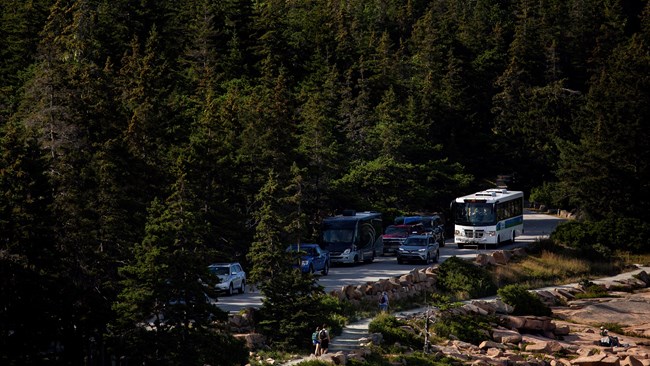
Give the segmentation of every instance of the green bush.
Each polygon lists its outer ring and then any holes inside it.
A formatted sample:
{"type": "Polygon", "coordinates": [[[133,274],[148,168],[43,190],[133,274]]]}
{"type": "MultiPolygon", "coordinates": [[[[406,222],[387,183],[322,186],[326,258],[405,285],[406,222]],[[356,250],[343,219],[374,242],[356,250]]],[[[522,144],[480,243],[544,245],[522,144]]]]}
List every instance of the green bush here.
{"type": "Polygon", "coordinates": [[[558,184],[553,182],[544,182],[542,186],[534,187],[531,189],[531,193],[529,198],[531,202],[542,204],[551,207],[565,207],[567,204],[567,202],[558,200],[558,197],[562,197],[564,195],[558,194],[558,184]]]}
{"type": "Polygon", "coordinates": [[[331,366],[331,363],[325,361],[319,360],[304,360],[306,361],[302,361],[296,364],[298,366],[331,366]]]}
{"type": "Polygon", "coordinates": [[[537,295],[529,291],[521,285],[514,284],[512,285],[508,285],[498,290],[499,297],[506,303],[514,307],[513,315],[524,315],[547,316],[551,315],[551,310],[547,305],[543,303],[537,295]]]}
{"type": "Polygon", "coordinates": [[[585,221],[581,222],[577,221],[569,221],[560,224],[552,234],[550,238],[556,242],[578,250],[580,255],[591,260],[602,260],[611,257],[611,252],[606,245],[599,241],[601,238],[599,225],[595,222],[585,221]]]}
{"type": "Polygon", "coordinates": [[[645,245],[650,239],[650,224],[635,218],[616,217],[597,221],[570,221],[560,224],[551,236],[552,240],[580,251],[581,255],[587,258],[597,260],[609,259],[615,249],[637,253],[648,252],[649,248],[645,245]]]}
{"type": "Polygon", "coordinates": [[[433,329],[437,336],[443,338],[449,338],[453,335],[462,341],[477,345],[486,340],[490,340],[489,331],[491,329],[490,322],[490,318],[478,315],[456,315],[446,314],[434,322],[433,329]]]}
{"type": "Polygon", "coordinates": [[[437,285],[439,290],[463,298],[477,298],[496,295],[497,286],[493,281],[489,272],[485,269],[477,266],[470,262],[454,256],[441,263],[438,269],[438,280],[437,285]]]}
{"type": "Polygon", "coordinates": [[[410,354],[404,355],[399,359],[400,363],[404,365],[415,366],[436,366],[449,365],[448,363],[442,362],[438,360],[435,356],[430,354],[426,354],[422,352],[415,352],[410,354]]]}
{"type": "Polygon", "coordinates": [[[389,346],[397,342],[404,346],[418,348],[423,346],[423,338],[400,327],[407,325],[406,323],[399,320],[395,317],[386,313],[381,313],[369,323],[369,333],[380,333],[382,334],[385,345],[389,346]]]}

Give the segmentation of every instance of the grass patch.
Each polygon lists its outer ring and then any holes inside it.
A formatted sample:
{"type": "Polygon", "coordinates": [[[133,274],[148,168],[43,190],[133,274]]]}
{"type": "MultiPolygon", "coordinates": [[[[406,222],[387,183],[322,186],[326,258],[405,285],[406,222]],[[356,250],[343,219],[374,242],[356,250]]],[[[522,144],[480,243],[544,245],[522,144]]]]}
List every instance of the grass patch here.
{"type": "Polygon", "coordinates": [[[628,252],[619,251],[615,252],[615,256],[621,263],[627,267],[630,267],[634,265],[639,264],[645,266],[650,266],[650,254],[637,254],[628,252]]]}
{"type": "Polygon", "coordinates": [[[598,324],[599,327],[603,327],[609,331],[615,333],[620,334],[624,334],[624,330],[622,325],[618,323],[605,322],[603,323],[598,324]]]}
{"type": "Polygon", "coordinates": [[[500,287],[512,284],[518,284],[528,288],[536,288],[576,282],[588,276],[612,275],[620,272],[621,265],[608,262],[594,262],[562,253],[543,249],[541,252],[516,260],[511,261],[507,266],[500,266],[493,268],[492,273],[495,282],[500,287]]]}
{"type": "Polygon", "coordinates": [[[285,362],[290,360],[296,356],[295,353],[286,352],[282,350],[271,349],[269,350],[261,350],[256,353],[256,356],[261,360],[256,364],[264,365],[268,364],[264,361],[270,358],[276,361],[274,362],[285,362]]]}
{"type": "Polygon", "coordinates": [[[582,287],[585,292],[581,293],[577,293],[574,295],[576,299],[589,299],[594,298],[615,297],[609,294],[607,290],[602,286],[595,284],[590,284],[582,287]]]}

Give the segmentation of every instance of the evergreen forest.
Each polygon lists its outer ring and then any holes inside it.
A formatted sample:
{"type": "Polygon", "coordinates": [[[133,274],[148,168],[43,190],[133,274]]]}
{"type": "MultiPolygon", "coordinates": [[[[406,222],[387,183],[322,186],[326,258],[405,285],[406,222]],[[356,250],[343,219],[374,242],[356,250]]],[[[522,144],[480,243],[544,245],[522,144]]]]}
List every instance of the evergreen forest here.
{"type": "MultiPolygon", "coordinates": [[[[406,212],[446,212],[452,198],[494,186],[498,175],[510,176],[509,188],[523,190],[529,200],[572,211],[595,227],[620,227],[615,239],[637,252],[647,251],[650,198],[650,3],[643,0],[0,0],[0,364],[81,364],[232,365],[244,362],[249,354],[219,321],[227,316],[205,300],[208,263],[239,260],[255,280],[276,279],[261,289],[276,294],[278,281],[292,281],[290,288],[319,290],[313,282],[304,284],[282,272],[282,250],[288,243],[316,241],[321,219],[348,209],[384,212],[386,222],[406,212]],[[164,311],[166,319],[149,319],[164,311]]],[[[269,322],[282,314],[269,312],[269,322]]]]}

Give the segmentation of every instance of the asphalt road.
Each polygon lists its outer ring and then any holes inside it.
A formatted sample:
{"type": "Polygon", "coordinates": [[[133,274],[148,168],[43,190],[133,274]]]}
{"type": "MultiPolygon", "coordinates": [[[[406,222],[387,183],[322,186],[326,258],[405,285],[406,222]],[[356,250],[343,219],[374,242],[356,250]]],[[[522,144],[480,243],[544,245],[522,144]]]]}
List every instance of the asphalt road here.
{"type": "MultiPolygon", "coordinates": [[[[371,264],[350,265],[333,267],[327,276],[319,276],[318,281],[324,287],[326,292],[341,288],[342,286],[376,281],[405,274],[415,268],[426,268],[427,264],[397,264],[394,255],[379,257],[371,264]]],[[[563,219],[549,215],[526,212],[524,216],[524,234],[516,238],[514,243],[500,246],[498,250],[507,250],[527,245],[541,238],[547,237],[563,219]]],[[[217,306],[226,311],[235,312],[247,307],[260,307],[262,302],[260,291],[248,291],[247,293],[230,296],[223,296],[218,299],[217,306]]],[[[471,259],[478,253],[489,253],[494,250],[487,249],[460,249],[449,239],[444,247],[440,249],[440,263],[453,256],[471,259]]]]}

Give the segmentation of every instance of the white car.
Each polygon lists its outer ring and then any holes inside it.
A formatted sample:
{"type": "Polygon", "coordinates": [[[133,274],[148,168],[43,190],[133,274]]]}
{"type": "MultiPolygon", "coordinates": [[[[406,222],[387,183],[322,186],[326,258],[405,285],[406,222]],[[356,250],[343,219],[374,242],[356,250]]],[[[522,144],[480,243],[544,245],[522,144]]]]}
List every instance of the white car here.
{"type": "Polygon", "coordinates": [[[246,292],[246,274],[239,263],[217,263],[209,265],[209,270],[218,277],[220,281],[216,286],[216,291],[225,292],[230,295],[233,295],[236,289],[240,294],[246,292]]]}

